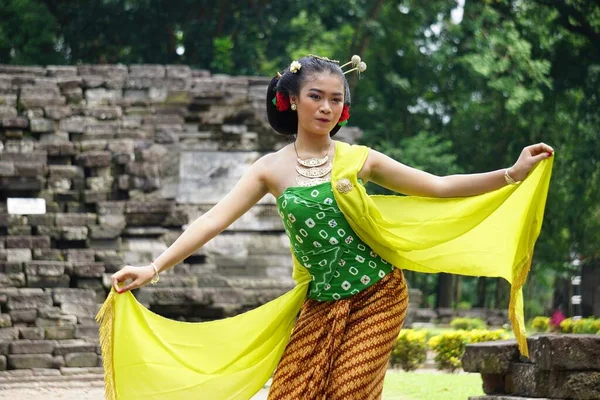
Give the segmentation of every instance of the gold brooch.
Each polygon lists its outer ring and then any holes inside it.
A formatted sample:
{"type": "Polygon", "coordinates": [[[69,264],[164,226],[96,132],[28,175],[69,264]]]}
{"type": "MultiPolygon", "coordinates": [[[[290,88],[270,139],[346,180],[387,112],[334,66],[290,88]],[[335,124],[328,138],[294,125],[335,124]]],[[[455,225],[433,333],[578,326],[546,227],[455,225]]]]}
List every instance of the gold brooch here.
{"type": "Polygon", "coordinates": [[[348,178],[344,178],[337,181],[336,186],[337,191],[344,194],[349,192],[353,189],[353,185],[348,178]]]}

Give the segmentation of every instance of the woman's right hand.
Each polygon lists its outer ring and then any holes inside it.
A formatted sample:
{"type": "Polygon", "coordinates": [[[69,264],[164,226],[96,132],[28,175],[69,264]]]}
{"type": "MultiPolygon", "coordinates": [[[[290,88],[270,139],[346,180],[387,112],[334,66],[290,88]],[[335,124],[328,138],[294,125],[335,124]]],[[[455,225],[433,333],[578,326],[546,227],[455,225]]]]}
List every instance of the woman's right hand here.
{"type": "Polygon", "coordinates": [[[154,269],[150,264],[142,267],[130,266],[126,266],[111,276],[113,288],[119,293],[123,293],[129,290],[135,289],[145,285],[151,281],[155,274],[154,269]],[[119,287],[119,284],[129,279],[133,281],[123,287],[119,287]]]}

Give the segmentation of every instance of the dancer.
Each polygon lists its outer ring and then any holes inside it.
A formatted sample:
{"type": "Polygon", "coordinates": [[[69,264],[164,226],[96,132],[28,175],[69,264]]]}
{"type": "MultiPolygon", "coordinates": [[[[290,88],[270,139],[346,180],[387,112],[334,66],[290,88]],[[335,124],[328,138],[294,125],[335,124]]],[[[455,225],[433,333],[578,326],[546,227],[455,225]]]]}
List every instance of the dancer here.
{"type": "Polygon", "coordinates": [[[112,276],[113,290],[99,314],[108,398],[180,398],[249,399],[275,371],[268,399],[380,399],[388,359],[405,317],[409,297],[402,269],[502,277],[511,283],[510,315],[522,354],[527,354],[523,325],[521,288],[527,276],[534,244],[540,229],[551,170],[553,149],[542,142],[525,148],[512,167],[491,172],[440,177],[410,167],[366,146],[352,146],[332,138],[349,119],[350,93],[345,73],[366,71],[366,64],[356,55],[345,65],[324,57],[310,55],[295,61],[271,80],[267,94],[267,109],[270,125],[280,134],[293,136],[294,142],[256,161],[226,197],[190,225],[180,237],[152,263],[142,267],[126,266],[112,276]],[[179,263],[233,223],[269,192],[274,196],[290,244],[297,286],[290,292],[257,309],[232,318],[205,323],[182,323],[161,318],[138,304],[128,291],[159,280],[159,274],[179,263]],[[370,181],[406,196],[368,196],[363,186],[370,181]]]}

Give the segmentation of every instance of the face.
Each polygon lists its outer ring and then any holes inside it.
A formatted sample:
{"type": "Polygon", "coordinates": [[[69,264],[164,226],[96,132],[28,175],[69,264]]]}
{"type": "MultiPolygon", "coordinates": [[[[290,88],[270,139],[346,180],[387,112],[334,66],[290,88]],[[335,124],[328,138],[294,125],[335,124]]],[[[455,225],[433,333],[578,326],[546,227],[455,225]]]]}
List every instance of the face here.
{"type": "Polygon", "coordinates": [[[344,103],[344,85],[342,80],[337,76],[327,72],[323,72],[307,80],[301,89],[299,96],[292,96],[291,101],[297,103],[298,125],[298,132],[302,130],[314,134],[328,134],[336,125],[341,115],[344,103]]]}

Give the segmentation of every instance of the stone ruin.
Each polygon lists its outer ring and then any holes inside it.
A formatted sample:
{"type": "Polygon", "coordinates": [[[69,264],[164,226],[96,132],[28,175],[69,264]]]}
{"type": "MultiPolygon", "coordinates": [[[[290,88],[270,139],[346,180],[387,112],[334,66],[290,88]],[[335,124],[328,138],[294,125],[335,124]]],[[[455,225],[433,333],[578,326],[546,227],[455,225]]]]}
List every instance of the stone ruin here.
{"type": "MultiPolygon", "coordinates": [[[[267,125],[264,98],[269,78],[221,76],[183,66],[141,65],[98,65],[27,67],[0,65],[0,380],[15,377],[38,379],[43,375],[99,374],[101,362],[97,327],[93,318],[110,289],[110,275],[126,264],[142,265],[151,261],[172,243],[190,222],[204,213],[228,192],[250,163],[265,153],[278,149],[287,142],[267,125]],[[44,198],[46,214],[8,214],[8,198],[44,198]]],[[[189,321],[203,321],[230,316],[261,305],[293,287],[288,243],[272,196],[268,195],[233,225],[178,266],[165,272],[156,286],[140,288],[135,294],[139,301],[153,311],[170,318],[189,321]]],[[[357,128],[343,128],[335,138],[351,142],[361,135],[357,128]]]]}
{"type": "Polygon", "coordinates": [[[469,400],[493,400],[574,399],[587,400],[600,399],[600,335],[566,334],[546,334],[528,337],[530,359],[521,358],[515,341],[500,341],[467,345],[462,361],[464,370],[481,374],[485,396],[473,396],[469,400]]]}

